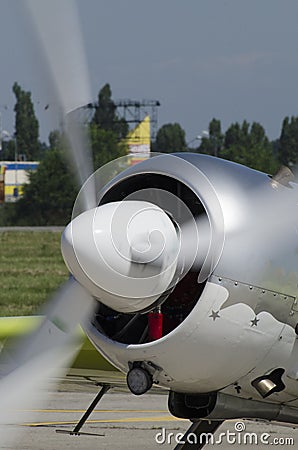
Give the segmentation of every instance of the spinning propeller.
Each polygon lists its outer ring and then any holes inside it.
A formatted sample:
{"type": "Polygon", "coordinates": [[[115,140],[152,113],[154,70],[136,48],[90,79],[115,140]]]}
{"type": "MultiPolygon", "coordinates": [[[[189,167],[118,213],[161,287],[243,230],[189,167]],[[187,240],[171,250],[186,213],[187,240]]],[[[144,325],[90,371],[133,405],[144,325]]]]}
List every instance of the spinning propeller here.
{"type": "MultiPolygon", "coordinates": [[[[53,376],[63,375],[79,347],[78,342],[77,325],[87,320],[93,309],[93,296],[119,311],[137,312],[151,307],[165,290],[170,289],[185,272],[185,261],[180,265],[177,258],[183,241],[181,231],[165,211],[151,202],[130,199],[96,207],[96,173],[93,177],[92,156],[87,131],[80,123],[76,115],[76,108],[90,102],[91,97],[77,12],[73,2],[27,0],[26,4],[50,72],[65,119],[65,131],[69,140],[68,159],[76,174],[79,186],[83,186],[78,197],[74,210],[74,218],[63,234],[62,249],[67,265],[76,279],[70,278],[47,305],[44,314],[45,318],[38,330],[21,343],[8,343],[0,354],[0,389],[1,405],[0,422],[2,442],[10,437],[7,425],[26,420],[20,417],[15,410],[24,410],[36,404],[41,390],[53,376]]],[[[120,163],[116,161],[100,172],[101,180],[117,174],[127,166],[127,158],[123,158],[120,163]]]]}

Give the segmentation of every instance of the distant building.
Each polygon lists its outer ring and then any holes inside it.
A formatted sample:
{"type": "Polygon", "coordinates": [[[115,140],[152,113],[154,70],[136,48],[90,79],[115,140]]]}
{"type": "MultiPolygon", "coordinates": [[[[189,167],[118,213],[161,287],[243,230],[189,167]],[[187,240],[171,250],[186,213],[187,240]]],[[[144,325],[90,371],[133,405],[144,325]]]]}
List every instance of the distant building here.
{"type": "Polygon", "coordinates": [[[29,182],[29,172],[37,169],[39,162],[21,161],[13,162],[15,161],[0,161],[0,202],[10,202],[15,201],[22,195],[23,191],[23,185],[29,182]]]}

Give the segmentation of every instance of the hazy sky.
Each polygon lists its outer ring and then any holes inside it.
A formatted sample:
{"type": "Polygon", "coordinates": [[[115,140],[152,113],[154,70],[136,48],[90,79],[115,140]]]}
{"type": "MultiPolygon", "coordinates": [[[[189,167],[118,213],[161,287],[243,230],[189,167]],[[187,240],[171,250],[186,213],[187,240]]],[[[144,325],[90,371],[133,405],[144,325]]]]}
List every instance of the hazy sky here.
{"type": "MultiPolygon", "coordinates": [[[[141,99],[158,99],[161,103],[158,113],[159,125],[170,122],[179,122],[185,130],[188,142],[208,127],[209,121],[214,117],[221,119],[224,131],[233,121],[258,121],[262,123],[271,139],[279,137],[282,119],[287,115],[298,115],[298,4],[297,0],[133,0],[77,0],[78,5],[90,75],[92,96],[95,101],[99,90],[108,81],[111,85],[114,99],[124,98],[141,99]]],[[[59,117],[48,76],[48,71],[35,35],[31,32],[23,6],[26,0],[0,0],[0,46],[1,66],[0,103],[4,130],[14,132],[13,111],[15,100],[11,89],[14,81],[18,81],[25,90],[31,90],[41,128],[41,137],[45,141],[49,131],[59,123],[59,117]],[[43,109],[49,103],[49,109],[43,109]]]]}

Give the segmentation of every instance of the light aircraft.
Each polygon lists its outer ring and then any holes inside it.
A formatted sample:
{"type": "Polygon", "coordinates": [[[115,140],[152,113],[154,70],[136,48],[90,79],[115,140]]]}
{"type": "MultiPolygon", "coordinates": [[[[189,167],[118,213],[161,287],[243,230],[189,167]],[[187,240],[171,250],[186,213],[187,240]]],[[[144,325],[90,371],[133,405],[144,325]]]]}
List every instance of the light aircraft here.
{"type": "MultiPolygon", "coordinates": [[[[291,171],[283,169],[274,177],[228,161],[200,154],[181,153],[155,155],[132,167],[127,167],[127,159],[114,162],[89,177],[83,185],[74,208],[73,218],[63,233],[61,247],[65,262],[72,276],[48,306],[45,319],[40,328],[26,341],[11,362],[7,364],[0,385],[1,397],[9,385],[20,379],[48,376],[47,367],[54,365],[61,366],[66,350],[73,356],[72,341],[76,324],[80,322],[88,337],[98,351],[125,375],[131,394],[144,395],[155,384],[167,390],[169,410],[175,416],[189,419],[192,423],[189,431],[200,436],[207,432],[213,434],[224,420],[242,418],[298,424],[298,331],[297,276],[298,258],[297,236],[298,230],[298,185],[291,171]]],[[[85,181],[86,140],[71,117],[68,124],[72,156],[82,180],[85,181]]],[[[46,24],[38,17],[44,43],[46,24]]],[[[98,395],[98,401],[107,389],[106,385],[98,395]]],[[[176,448],[188,448],[187,443],[176,448]]],[[[195,448],[202,448],[205,442],[195,448]]]]}
{"type": "Polygon", "coordinates": [[[182,153],[155,156],[124,171],[110,181],[99,193],[98,206],[76,216],[65,230],[62,239],[62,251],[66,264],[76,280],[96,301],[92,315],[84,329],[95,347],[115,366],[127,375],[127,384],[133,394],[142,395],[156,383],[169,391],[169,410],[173,415],[195,421],[197,432],[214,432],[225,419],[246,418],[270,420],[298,424],[297,305],[297,186],[290,173],[284,170],[275,177],[223,160],[204,155],[182,153]]]}

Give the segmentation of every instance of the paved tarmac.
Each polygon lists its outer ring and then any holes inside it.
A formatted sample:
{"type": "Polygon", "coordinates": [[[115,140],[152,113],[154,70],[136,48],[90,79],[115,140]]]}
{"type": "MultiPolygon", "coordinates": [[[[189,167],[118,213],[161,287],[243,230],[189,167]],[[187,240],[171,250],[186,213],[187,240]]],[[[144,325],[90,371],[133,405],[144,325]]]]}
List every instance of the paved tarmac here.
{"type": "MultiPolygon", "coordinates": [[[[2,444],[0,438],[0,449],[13,450],[40,450],[75,449],[88,450],[103,449],[120,450],[127,449],[132,450],[149,449],[173,449],[182,435],[189,425],[188,421],[176,419],[170,415],[167,409],[167,394],[155,390],[152,394],[139,397],[134,396],[122,388],[114,388],[106,394],[81,431],[86,434],[78,436],[60,433],[56,430],[71,431],[93,399],[99,388],[84,380],[71,377],[57,386],[51,386],[49,399],[46,406],[41,409],[29,412],[23,424],[9,427],[12,438],[19,432],[18,439],[13,438],[11,444],[2,444]]],[[[268,449],[268,444],[278,448],[298,448],[298,429],[248,421],[240,421],[246,429],[236,433],[235,427],[236,421],[228,421],[216,432],[214,444],[210,443],[206,448],[219,448],[223,450],[231,448],[253,448],[268,449]],[[247,438],[246,445],[244,441],[244,432],[254,434],[247,438]],[[221,437],[220,433],[227,433],[221,437]]]]}
{"type": "Polygon", "coordinates": [[[65,227],[57,226],[11,226],[7,227],[0,227],[0,232],[15,231],[19,231],[24,232],[29,231],[29,232],[33,231],[42,232],[61,232],[63,231],[65,227]]]}

